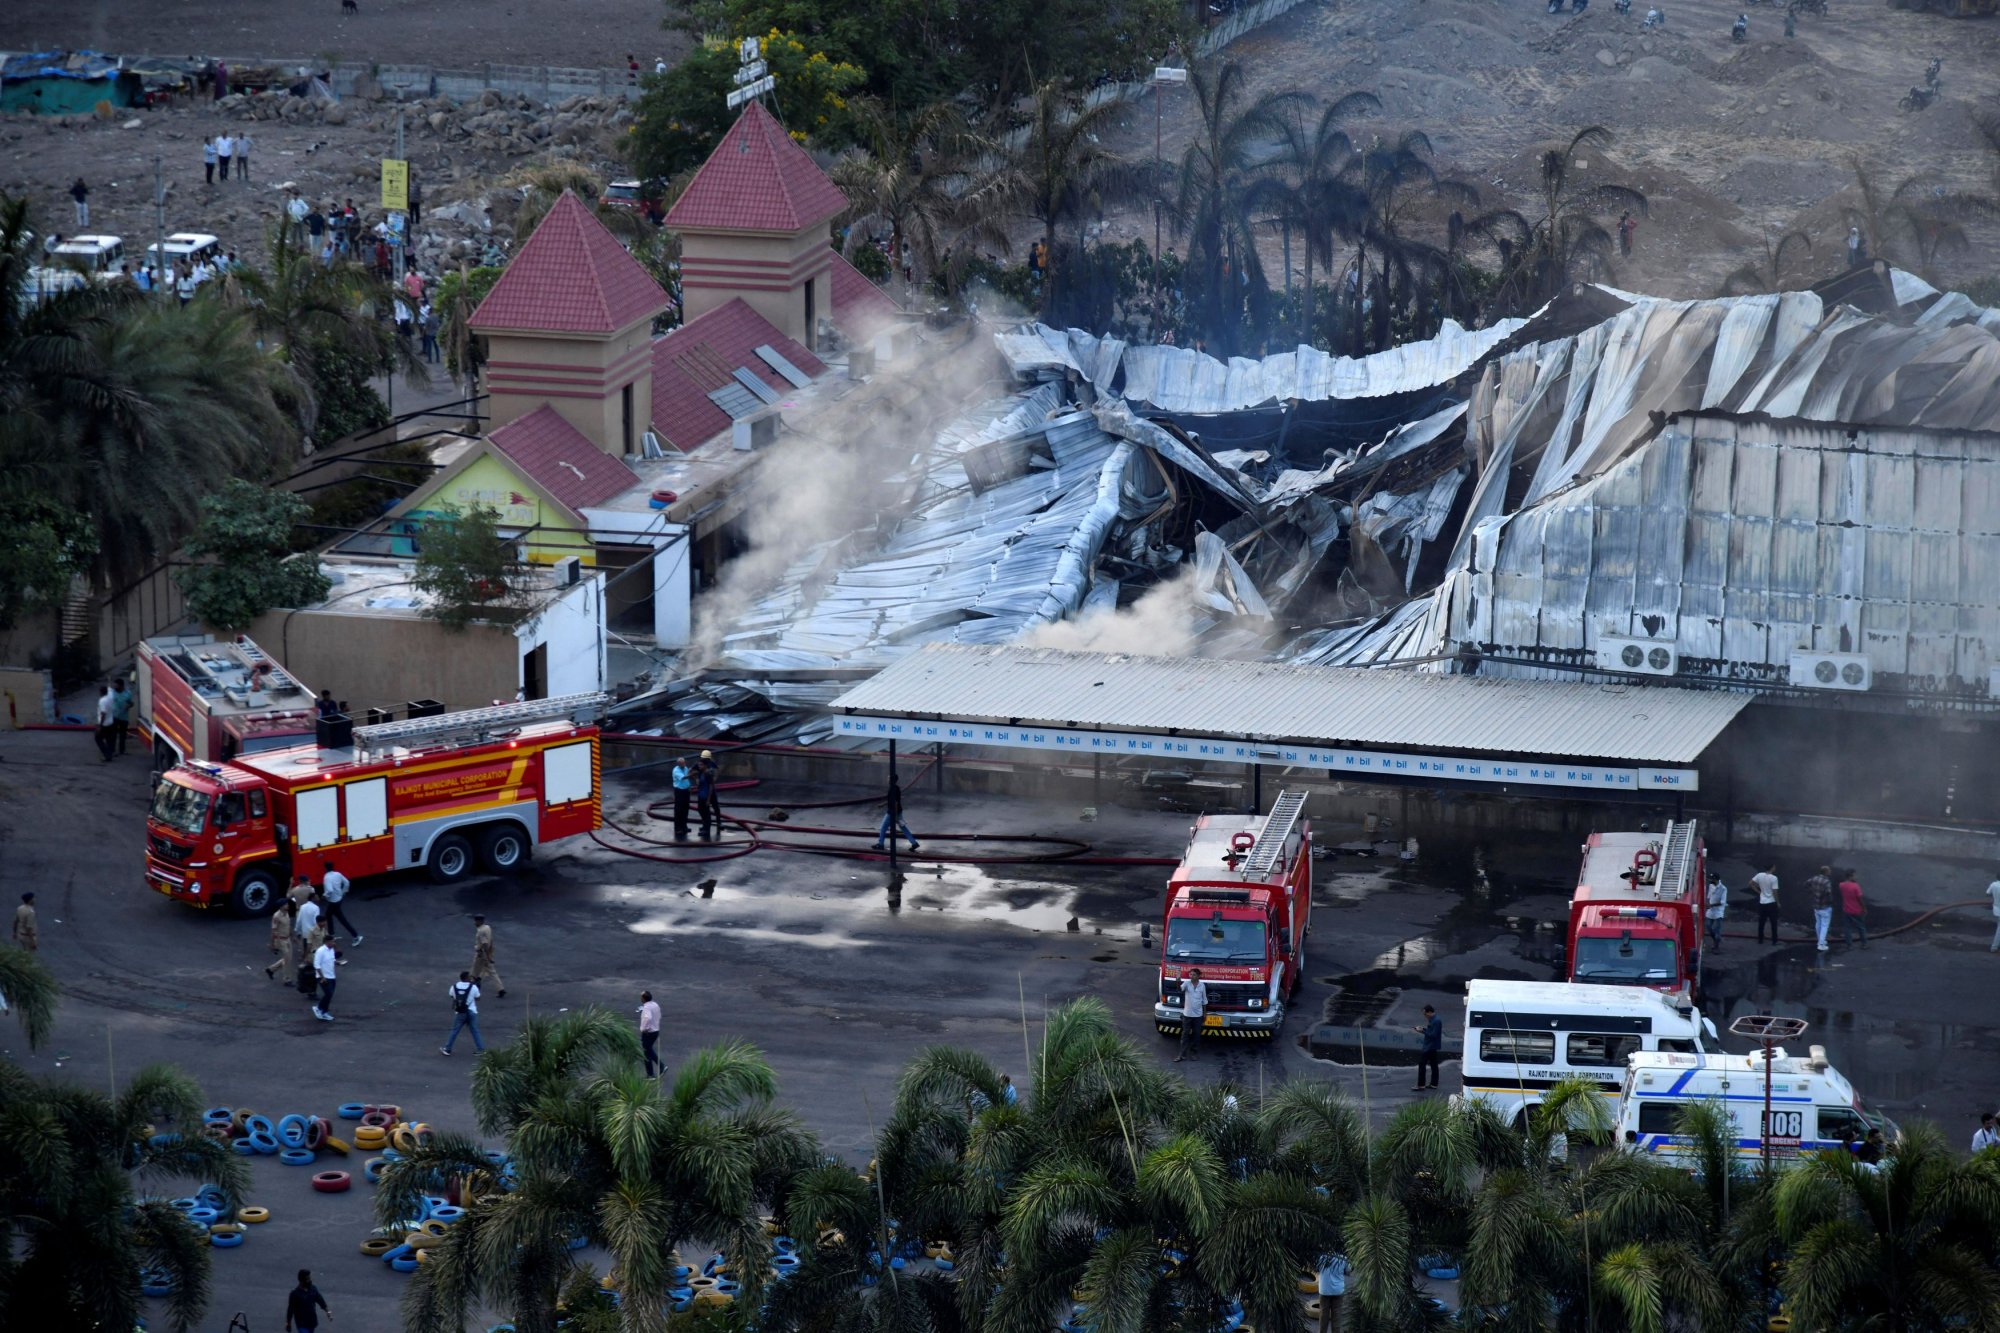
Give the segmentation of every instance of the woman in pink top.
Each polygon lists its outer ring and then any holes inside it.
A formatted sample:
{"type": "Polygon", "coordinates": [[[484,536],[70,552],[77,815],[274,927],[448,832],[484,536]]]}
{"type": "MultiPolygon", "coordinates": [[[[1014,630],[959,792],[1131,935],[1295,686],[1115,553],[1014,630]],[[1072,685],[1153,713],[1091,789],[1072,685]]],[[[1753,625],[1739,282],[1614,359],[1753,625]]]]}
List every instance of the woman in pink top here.
{"type": "Polygon", "coordinates": [[[1859,931],[1862,948],[1867,948],[1867,934],[1865,922],[1865,903],[1861,887],[1855,878],[1853,869],[1848,869],[1837,886],[1838,899],[1842,915],[1842,938],[1844,947],[1850,943],[1852,932],[1859,931]]]}

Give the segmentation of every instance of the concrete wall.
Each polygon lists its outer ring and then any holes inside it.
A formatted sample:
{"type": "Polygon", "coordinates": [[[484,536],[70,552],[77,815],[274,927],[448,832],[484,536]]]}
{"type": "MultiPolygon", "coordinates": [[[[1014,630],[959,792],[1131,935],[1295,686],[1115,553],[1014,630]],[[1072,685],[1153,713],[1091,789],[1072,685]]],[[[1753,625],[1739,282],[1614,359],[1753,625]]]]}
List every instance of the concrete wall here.
{"type": "Polygon", "coordinates": [[[5,709],[5,724],[10,726],[56,721],[55,703],[50,673],[44,670],[15,667],[0,667],[0,703],[5,709]]]}
{"type": "MultiPolygon", "coordinates": [[[[659,648],[684,648],[691,642],[691,604],[692,590],[688,528],[666,520],[664,511],[636,511],[591,509],[583,513],[597,539],[656,548],[652,560],[653,633],[659,648]]],[[[647,577],[634,573],[632,581],[647,577]]]]}
{"type": "Polygon", "coordinates": [[[604,575],[593,573],[555,599],[539,614],[517,628],[518,656],[523,660],[538,647],[547,647],[547,694],[551,696],[597,691],[607,688],[604,575]]]}
{"type": "MultiPolygon", "coordinates": [[[[475,99],[488,89],[553,104],[579,94],[596,96],[615,95],[636,98],[640,90],[629,81],[629,71],[621,68],[589,68],[532,66],[485,62],[471,67],[447,68],[424,65],[382,64],[356,61],[337,64],[331,70],[330,86],[338,96],[347,97],[371,80],[389,95],[410,98],[445,96],[464,101],[475,99]]],[[[278,62],[289,68],[320,66],[316,60],[278,62]]]]}
{"type": "Polygon", "coordinates": [[[832,254],[825,225],[816,225],[786,236],[683,232],[682,286],[686,320],[690,321],[739,297],[785,334],[812,350],[817,350],[817,329],[807,327],[804,292],[809,284],[813,290],[814,321],[832,318],[831,289],[832,254]]]}
{"type": "Polygon", "coordinates": [[[507,332],[489,333],[486,373],[488,432],[547,404],[603,451],[619,456],[638,452],[640,439],[652,420],[651,320],[641,320],[607,338],[507,332]],[[624,448],[622,390],[629,385],[633,389],[632,450],[624,448]]]}
{"type": "Polygon", "coordinates": [[[514,628],[474,624],[456,635],[432,621],[413,615],[305,610],[271,612],[255,621],[247,633],[297,676],[331,690],[360,717],[368,707],[396,708],[415,698],[436,698],[454,710],[512,700],[520,682],[520,648],[514,628]]]}

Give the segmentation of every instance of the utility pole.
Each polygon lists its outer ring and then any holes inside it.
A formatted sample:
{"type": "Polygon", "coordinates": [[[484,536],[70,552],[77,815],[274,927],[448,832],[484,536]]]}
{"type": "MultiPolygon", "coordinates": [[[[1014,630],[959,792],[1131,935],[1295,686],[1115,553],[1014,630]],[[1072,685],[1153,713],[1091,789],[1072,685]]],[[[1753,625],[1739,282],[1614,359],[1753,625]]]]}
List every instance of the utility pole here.
{"type": "Polygon", "coordinates": [[[393,250],[395,261],[392,266],[391,281],[399,283],[404,272],[408,225],[407,198],[407,159],[405,155],[404,124],[404,110],[398,105],[395,158],[405,164],[405,209],[402,214],[403,224],[394,231],[397,239],[393,250]]]}
{"type": "Polygon", "coordinates": [[[165,279],[164,221],[166,198],[161,157],[157,154],[154,160],[155,174],[156,240],[154,252],[156,274],[154,288],[156,294],[166,293],[169,289],[165,279]]]}
{"type": "MultiPolygon", "coordinates": [[[[1152,80],[1156,96],[1156,145],[1154,186],[1155,242],[1153,250],[1154,267],[1152,332],[1155,343],[1159,342],[1162,302],[1161,281],[1162,205],[1160,179],[1163,168],[1162,135],[1163,88],[1166,83],[1184,84],[1189,76],[1184,66],[1161,65],[1156,67],[1152,80]]],[[[1175,54],[1176,48],[1169,47],[1168,59],[1175,54]]]]}

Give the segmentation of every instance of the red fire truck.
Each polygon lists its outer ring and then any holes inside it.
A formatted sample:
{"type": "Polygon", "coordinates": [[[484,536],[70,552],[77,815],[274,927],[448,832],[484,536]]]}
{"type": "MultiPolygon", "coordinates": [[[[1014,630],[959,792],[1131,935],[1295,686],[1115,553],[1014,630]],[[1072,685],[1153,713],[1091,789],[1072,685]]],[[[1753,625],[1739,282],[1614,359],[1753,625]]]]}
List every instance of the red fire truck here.
{"type": "Polygon", "coordinates": [[[1181,980],[1188,970],[1200,969],[1208,997],[1204,1035],[1249,1038],[1274,1037],[1300,984],[1311,905],[1311,832],[1303,793],[1281,793],[1267,816],[1204,815],[1195,824],[1185,856],[1172,875],[1167,892],[1155,1021],[1160,1032],[1178,1035],[1181,1025],[1181,980]]]}
{"type": "Polygon", "coordinates": [[[159,781],[148,821],[146,884],[160,893],[205,907],[225,905],[251,915],[270,911],[296,867],[317,881],[325,861],[352,878],[423,866],[437,883],[454,883],[480,864],[497,874],[525,866],[537,844],[596,830],[602,820],[597,716],[606,696],[582,694],[354,727],[343,718],[320,721],[317,739],[283,749],[244,754],[225,764],[190,762],[173,767],[159,781]]]}
{"type": "Polygon", "coordinates": [[[1568,918],[1568,982],[1635,985],[1691,994],[1699,974],[1706,855],[1694,821],[1673,821],[1663,833],[1627,832],[1592,834],[1585,845],[1582,867],[1568,918]]]}
{"type": "Polygon", "coordinates": [[[184,760],[224,761],[240,754],[295,745],[314,734],[313,694],[245,636],[229,640],[203,636],[162,636],[139,643],[134,669],[139,727],[152,744],[155,771],[163,771],[184,760]]]}

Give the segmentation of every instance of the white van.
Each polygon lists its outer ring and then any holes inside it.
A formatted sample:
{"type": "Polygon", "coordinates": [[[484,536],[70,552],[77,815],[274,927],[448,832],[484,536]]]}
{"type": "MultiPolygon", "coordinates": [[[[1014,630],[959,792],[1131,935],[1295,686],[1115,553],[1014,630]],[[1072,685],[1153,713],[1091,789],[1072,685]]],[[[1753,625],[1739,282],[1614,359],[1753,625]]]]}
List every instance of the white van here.
{"type": "Polygon", "coordinates": [[[1652,989],[1612,985],[1475,980],[1467,986],[1461,1075],[1464,1095],[1488,1101],[1510,1123],[1514,1123],[1559,1080],[1580,1077],[1595,1081],[1614,1107],[1624,1082],[1628,1055],[1638,1052],[1698,1053],[1719,1050],[1714,1027],[1691,1007],[1676,1007],[1673,996],[1652,989]]]}
{"type": "Polygon", "coordinates": [[[157,268],[162,252],[170,265],[185,261],[191,265],[206,261],[213,264],[221,252],[218,238],[212,234],[180,232],[168,235],[163,244],[148,244],[146,251],[146,263],[149,268],[157,268]]]}
{"type": "Polygon", "coordinates": [[[103,282],[115,273],[124,254],[120,237],[103,234],[86,234],[66,237],[46,252],[43,263],[30,269],[30,289],[33,296],[44,299],[58,292],[79,288],[91,282],[103,282]]]}
{"type": "Polygon", "coordinates": [[[1619,1103],[1618,1137],[1629,1150],[1655,1156],[1675,1165],[1695,1166],[1687,1138],[1676,1134],[1682,1109],[1691,1103],[1710,1102],[1726,1110],[1734,1125],[1738,1157],[1760,1159],[1768,1136],[1773,1159],[1796,1159],[1801,1153],[1840,1147],[1842,1130],[1850,1130],[1858,1143],[1876,1128],[1892,1143],[1898,1132],[1892,1120],[1864,1106],[1845,1077],[1828,1063],[1823,1047],[1814,1044],[1806,1057],[1789,1056],[1779,1047],[1770,1062],[1770,1122],[1762,1129],[1766,1094],[1766,1062],[1762,1051],[1747,1055],[1658,1052],[1631,1055],[1619,1103]]]}

